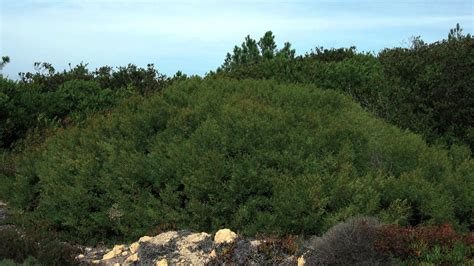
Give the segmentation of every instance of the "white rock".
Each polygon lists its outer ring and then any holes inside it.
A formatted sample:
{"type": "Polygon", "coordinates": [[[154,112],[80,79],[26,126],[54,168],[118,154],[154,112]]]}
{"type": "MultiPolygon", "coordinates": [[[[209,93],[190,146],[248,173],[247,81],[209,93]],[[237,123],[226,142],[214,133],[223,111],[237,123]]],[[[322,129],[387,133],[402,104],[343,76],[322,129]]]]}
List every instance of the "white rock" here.
{"type": "Polygon", "coordinates": [[[102,259],[104,260],[108,260],[114,258],[116,255],[117,254],[113,251],[109,251],[111,252],[106,253],[103,257],[102,259]]]}
{"type": "Polygon", "coordinates": [[[166,259],[162,259],[162,260],[156,262],[156,266],[168,266],[168,263],[166,259]]]}
{"type": "Polygon", "coordinates": [[[139,260],[138,255],[139,254],[134,254],[130,256],[124,261],[127,263],[135,262],[139,260]]]}
{"type": "Polygon", "coordinates": [[[303,256],[302,256],[298,258],[297,263],[298,266],[304,266],[305,264],[305,260],[303,256]]]}
{"type": "Polygon", "coordinates": [[[84,258],[85,256],[86,255],[80,254],[76,256],[76,259],[80,260],[84,258]]]}
{"type": "Polygon", "coordinates": [[[216,251],[214,250],[213,249],[209,255],[210,258],[214,258],[218,255],[216,255],[216,251]]]}
{"type": "Polygon", "coordinates": [[[129,249],[131,253],[135,253],[137,252],[139,247],[139,243],[138,242],[134,242],[136,243],[132,243],[129,248],[129,249]]]}
{"type": "Polygon", "coordinates": [[[178,250],[180,257],[185,259],[185,260],[193,265],[205,265],[209,260],[209,255],[204,253],[203,251],[198,249],[197,245],[208,238],[210,238],[210,234],[204,233],[197,233],[191,234],[181,239],[177,243],[178,250]]]}
{"type": "Polygon", "coordinates": [[[103,260],[108,260],[113,258],[122,253],[123,249],[124,249],[125,245],[116,245],[111,251],[107,253],[103,256],[103,260]]]}
{"type": "Polygon", "coordinates": [[[210,237],[210,235],[204,232],[200,233],[197,233],[191,234],[182,239],[181,242],[194,243],[198,243],[204,240],[208,237],[210,237]]]}
{"type": "Polygon", "coordinates": [[[122,251],[125,247],[125,245],[121,244],[123,245],[115,245],[113,249],[114,250],[118,251],[118,250],[122,251]]]}
{"type": "Polygon", "coordinates": [[[156,245],[165,245],[171,240],[177,237],[178,237],[178,233],[175,231],[168,231],[170,232],[163,233],[156,236],[150,239],[148,242],[150,242],[156,245]]]}
{"type": "Polygon", "coordinates": [[[137,241],[140,242],[147,242],[151,240],[153,238],[149,236],[144,236],[142,237],[137,241]]]}
{"type": "Polygon", "coordinates": [[[217,231],[214,238],[214,242],[218,244],[223,243],[232,243],[237,238],[237,234],[233,232],[229,229],[222,229],[218,231],[217,231]]]}
{"type": "Polygon", "coordinates": [[[254,241],[250,241],[250,243],[252,246],[253,247],[259,247],[257,246],[261,245],[261,241],[257,240],[252,240],[254,241]]]}

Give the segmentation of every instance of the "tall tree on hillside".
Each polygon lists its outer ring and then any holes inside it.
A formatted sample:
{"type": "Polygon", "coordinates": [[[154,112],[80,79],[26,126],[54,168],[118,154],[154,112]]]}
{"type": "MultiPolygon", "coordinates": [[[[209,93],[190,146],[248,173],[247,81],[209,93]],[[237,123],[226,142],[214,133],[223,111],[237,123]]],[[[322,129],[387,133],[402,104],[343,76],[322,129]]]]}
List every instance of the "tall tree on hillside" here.
{"type": "Polygon", "coordinates": [[[292,49],[291,47],[291,43],[287,42],[285,42],[283,48],[279,50],[278,51],[276,55],[280,58],[290,59],[294,59],[295,55],[295,49],[292,49]]]}
{"type": "Polygon", "coordinates": [[[277,47],[274,39],[275,39],[274,35],[273,35],[272,31],[267,31],[264,35],[259,41],[258,44],[260,48],[261,52],[262,55],[264,59],[270,59],[274,57],[275,56],[275,52],[277,47]]]}
{"type": "Polygon", "coordinates": [[[463,29],[461,27],[459,23],[457,23],[455,27],[451,29],[448,35],[448,40],[458,39],[457,40],[464,38],[471,38],[471,35],[469,34],[465,35],[462,33],[463,29]]]}
{"type": "Polygon", "coordinates": [[[242,43],[242,47],[243,63],[245,64],[249,64],[258,62],[260,58],[260,53],[257,44],[257,42],[248,35],[245,39],[244,43],[242,43]]]}

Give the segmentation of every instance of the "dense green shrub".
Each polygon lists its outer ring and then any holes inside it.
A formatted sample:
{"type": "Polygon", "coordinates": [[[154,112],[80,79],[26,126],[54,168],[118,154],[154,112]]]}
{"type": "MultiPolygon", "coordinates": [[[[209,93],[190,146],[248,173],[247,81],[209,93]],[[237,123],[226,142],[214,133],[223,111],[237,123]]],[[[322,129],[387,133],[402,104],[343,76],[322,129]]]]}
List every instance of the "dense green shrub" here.
{"type": "Polygon", "coordinates": [[[38,144],[47,135],[44,131],[50,129],[65,126],[83,121],[87,117],[116,105],[118,101],[134,95],[148,95],[152,93],[161,91],[167,84],[187,77],[179,72],[172,78],[168,78],[157,71],[152,64],[145,69],[131,64],[126,67],[120,67],[116,69],[107,66],[99,68],[95,71],[89,71],[86,64],[81,64],[58,73],[50,63],[35,63],[37,73],[20,73],[21,81],[13,81],[0,76],[0,147],[9,150],[14,149],[21,150],[22,146],[31,146],[30,140],[38,144]]]}
{"type": "MultiPolygon", "coordinates": [[[[282,50],[278,50],[273,46],[273,52],[288,56],[265,57],[263,49],[259,49],[254,45],[255,41],[248,36],[241,47],[235,47],[232,54],[228,54],[224,63],[215,73],[211,72],[210,77],[222,76],[240,79],[252,78],[257,79],[275,79],[281,82],[314,84],[323,89],[333,89],[347,93],[363,106],[380,117],[402,128],[406,128],[422,135],[430,143],[448,144],[459,143],[467,144],[474,150],[474,131],[473,127],[474,115],[474,90],[472,85],[474,81],[474,40],[470,34],[464,35],[458,24],[450,33],[446,39],[426,45],[420,38],[414,38],[410,48],[386,48],[376,55],[356,51],[355,47],[334,49],[326,49],[319,47],[305,55],[295,57],[288,42],[282,50]]],[[[273,35],[267,33],[264,37],[271,39],[273,35]]]]}
{"type": "Polygon", "coordinates": [[[427,146],[421,137],[389,125],[366,112],[349,98],[331,90],[321,90],[311,86],[283,85],[268,81],[209,79],[194,79],[176,83],[160,94],[144,100],[138,96],[122,103],[109,114],[90,119],[83,127],[73,126],[48,139],[43,148],[25,155],[7,195],[11,206],[22,211],[24,216],[36,222],[45,222],[68,239],[83,242],[101,239],[136,238],[155,226],[209,231],[228,226],[246,234],[263,233],[320,234],[338,222],[357,215],[374,215],[386,222],[397,222],[401,224],[425,224],[450,222],[465,230],[472,222],[473,201],[469,190],[474,184],[474,165],[468,153],[461,148],[451,152],[427,146]]]}
{"type": "Polygon", "coordinates": [[[460,139],[474,149],[474,89],[472,85],[474,81],[474,39],[470,34],[464,35],[458,24],[450,33],[447,39],[429,44],[424,43],[421,39],[415,38],[410,48],[401,48],[385,49],[379,54],[378,58],[383,68],[384,75],[388,80],[390,88],[386,95],[391,102],[388,119],[400,127],[409,128],[424,135],[431,142],[442,140],[449,143],[460,139]]]}

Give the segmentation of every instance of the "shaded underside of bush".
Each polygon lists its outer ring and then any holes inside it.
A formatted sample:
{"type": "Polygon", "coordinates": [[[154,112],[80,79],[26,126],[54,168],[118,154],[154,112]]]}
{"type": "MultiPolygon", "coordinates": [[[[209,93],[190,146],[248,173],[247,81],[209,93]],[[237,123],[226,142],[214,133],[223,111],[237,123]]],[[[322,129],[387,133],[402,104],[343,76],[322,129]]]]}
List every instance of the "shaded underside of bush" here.
{"type": "Polygon", "coordinates": [[[70,127],[47,140],[43,148],[25,155],[14,182],[8,182],[7,197],[11,205],[36,221],[44,221],[67,239],[82,242],[94,242],[101,239],[134,239],[153,229],[185,228],[208,231],[228,226],[245,234],[264,233],[291,234],[319,234],[338,222],[354,215],[373,215],[388,223],[411,224],[450,222],[461,228],[470,227],[473,205],[469,190],[474,184],[474,164],[467,149],[448,151],[428,147],[419,136],[399,129],[371,116],[349,98],[330,90],[321,90],[312,86],[282,85],[269,81],[203,80],[196,78],[174,84],[162,94],[147,99],[133,98],[122,104],[109,114],[90,119],[85,125],[70,127]]]}
{"type": "Polygon", "coordinates": [[[76,265],[75,258],[79,251],[80,250],[69,244],[61,242],[55,238],[55,234],[38,227],[31,230],[22,231],[14,227],[7,227],[3,228],[0,228],[0,265],[17,265],[22,263],[25,265],[76,265]]]}

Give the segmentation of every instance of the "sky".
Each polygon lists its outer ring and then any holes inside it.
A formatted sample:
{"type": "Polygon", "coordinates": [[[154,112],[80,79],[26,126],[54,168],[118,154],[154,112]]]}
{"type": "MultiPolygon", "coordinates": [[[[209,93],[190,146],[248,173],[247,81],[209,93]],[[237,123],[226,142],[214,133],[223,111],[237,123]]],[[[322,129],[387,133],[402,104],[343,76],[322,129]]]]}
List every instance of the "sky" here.
{"type": "Polygon", "coordinates": [[[58,70],[67,69],[69,64],[88,63],[91,69],[101,66],[124,66],[131,63],[144,67],[149,63],[153,63],[161,74],[172,75],[179,70],[185,73],[202,75],[222,64],[226,55],[248,35],[258,40],[266,31],[271,30],[275,34],[277,45],[281,48],[286,41],[291,43],[297,54],[303,54],[320,45],[326,48],[356,46],[359,51],[377,52],[386,47],[408,47],[410,37],[419,36],[428,43],[446,38],[450,28],[460,23],[465,33],[473,33],[474,0],[371,0],[354,1],[350,0],[284,0],[231,0],[227,1],[207,0],[6,0],[0,0],[0,56],[8,55],[12,61],[1,70],[3,75],[16,80],[19,72],[33,72],[33,62],[50,62],[58,70]]]}

